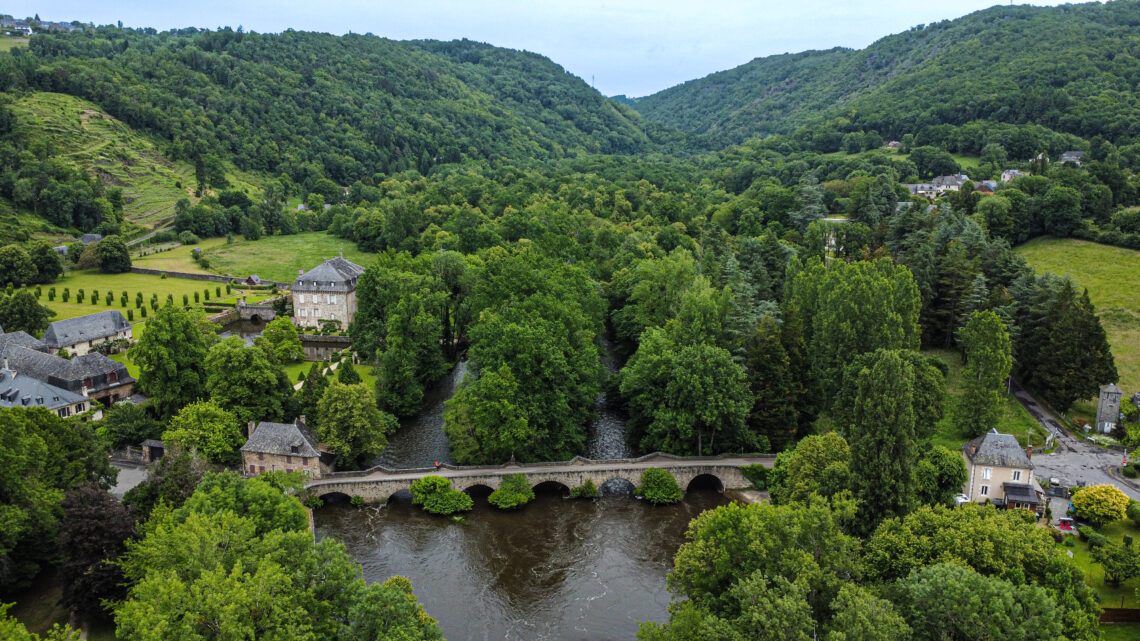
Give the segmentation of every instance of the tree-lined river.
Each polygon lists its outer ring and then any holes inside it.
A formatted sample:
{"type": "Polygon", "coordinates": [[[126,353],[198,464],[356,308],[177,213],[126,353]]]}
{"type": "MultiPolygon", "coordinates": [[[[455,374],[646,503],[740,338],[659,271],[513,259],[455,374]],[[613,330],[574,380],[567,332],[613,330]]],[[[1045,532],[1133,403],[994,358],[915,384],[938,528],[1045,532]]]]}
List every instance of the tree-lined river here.
{"type": "MultiPolygon", "coordinates": [[[[726,503],[728,499],[711,489],[692,490],[681,504],[656,508],[631,496],[632,487],[607,487],[603,497],[595,501],[567,501],[560,490],[540,491],[536,500],[517,512],[503,512],[488,506],[485,495],[476,495],[476,508],[462,524],[427,514],[400,494],[385,506],[356,508],[346,505],[329,505],[316,511],[318,537],[330,536],[344,543],[363,567],[366,580],[380,582],[395,574],[409,577],[426,610],[439,620],[445,637],[452,641],[499,640],[632,640],[642,620],[664,621],[670,596],[666,588],[666,576],[689,521],[704,510],[726,503]]],[[[462,362],[428,396],[423,414],[404,423],[379,461],[390,467],[422,467],[447,458],[447,441],[442,432],[442,406],[467,370],[462,362]]],[[[589,441],[589,454],[600,459],[627,455],[621,416],[609,409],[602,394],[589,441]]]]}

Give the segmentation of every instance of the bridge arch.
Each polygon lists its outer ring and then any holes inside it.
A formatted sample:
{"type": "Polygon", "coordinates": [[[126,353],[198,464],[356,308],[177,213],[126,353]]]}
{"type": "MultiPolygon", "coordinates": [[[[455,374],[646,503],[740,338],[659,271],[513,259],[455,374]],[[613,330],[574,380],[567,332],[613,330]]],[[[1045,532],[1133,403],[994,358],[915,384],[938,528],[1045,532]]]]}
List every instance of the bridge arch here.
{"type": "Polygon", "coordinates": [[[349,495],[339,491],[331,491],[318,495],[325,505],[332,504],[347,503],[352,499],[349,495]]]}
{"type": "Polygon", "coordinates": [[[633,495],[636,491],[639,479],[633,480],[625,476],[611,476],[596,484],[599,491],[602,494],[633,495]]]}
{"type": "Polygon", "coordinates": [[[544,492],[559,493],[564,496],[568,495],[571,489],[566,483],[556,480],[547,479],[536,482],[532,481],[532,489],[536,494],[544,492]]]}
{"type": "Polygon", "coordinates": [[[685,492],[687,493],[695,489],[703,489],[707,488],[716,490],[719,494],[725,492],[725,485],[722,479],[714,473],[702,473],[696,475],[690,480],[684,488],[685,492]]]}

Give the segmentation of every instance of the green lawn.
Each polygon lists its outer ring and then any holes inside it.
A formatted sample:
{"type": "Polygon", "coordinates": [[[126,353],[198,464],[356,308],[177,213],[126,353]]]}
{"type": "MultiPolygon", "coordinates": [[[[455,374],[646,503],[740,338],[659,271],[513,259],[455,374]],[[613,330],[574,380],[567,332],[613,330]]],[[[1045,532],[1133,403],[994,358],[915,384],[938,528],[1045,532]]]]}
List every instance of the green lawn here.
{"type": "Polygon", "coordinates": [[[14,48],[21,46],[26,46],[29,42],[29,38],[13,37],[4,36],[0,38],[0,52],[7,52],[14,48]]]}
{"type": "Polygon", "coordinates": [[[1140,624],[1101,624],[1100,629],[1101,637],[1103,641],[1134,641],[1140,638],[1140,624]]]}
{"type": "Polygon", "coordinates": [[[1140,389],[1140,298],[1134,294],[1140,286],[1140,251],[1108,246],[1075,239],[1039,238],[1017,247],[1016,251],[1027,259],[1032,267],[1039,273],[1046,272],[1070,276],[1079,287],[1088,288],[1090,297],[1106,331],[1120,377],[1118,384],[1128,393],[1140,389]]]}
{"type": "Polygon", "coordinates": [[[256,274],[264,279],[286,282],[296,280],[299,268],[308,271],[322,262],[343,252],[345,258],[363,266],[370,265],[376,254],[359,251],[353,242],[321,232],[307,232],[294,235],[265,237],[256,241],[247,241],[238,236],[232,244],[221,238],[204,239],[193,246],[178,246],[166,251],[157,251],[153,248],[140,249],[138,253],[151,252],[134,258],[133,262],[138,267],[195,273],[211,273],[240,277],[256,274]],[[191,253],[194,247],[200,247],[211,265],[208,271],[192,260],[191,253]]]}
{"type": "Polygon", "coordinates": [[[135,321],[143,320],[135,305],[135,295],[139,292],[143,293],[144,304],[149,304],[152,293],[158,293],[160,305],[165,303],[167,294],[173,294],[176,305],[181,303],[184,294],[193,305],[195,292],[199,295],[200,302],[205,302],[205,289],[209,290],[211,301],[235,303],[239,296],[245,295],[253,302],[262,300],[272,295],[266,290],[246,290],[235,288],[228,295],[225,290],[225,284],[212,282],[169,277],[165,279],[156,275],[127,273],[117,274],[104,274],[95,270],[71,271],[65,277],[50,285],[41,286],[40,302],[56,312],[53,321],[109,310],[117,310],[126,315],[127,310],[135,310],[135,321]],[[124,290],[128,293],[128,305],[122,308],[119,298],[124,290]],[[76,302],[78,289],[84,289],[86,295],[82,303],[76,302]],[[92,291],[100,292],[99,304],[91,304],[92,291]],[[113,302],[109,307],[106,303],[107,290],[114,292],[113,302]],[[63,302],[62,295],[64,288],[70,288],[69,302],[63,302]],[[47,300],[51,286],[56,288],[56,296],[54,301],[47,300]],[[217,297],[217,287],[221,287],[221,298],[217,297]]]}
{"type": "MultiPolygon", "coordinates": [[[[933,438],[934,444],[943,446],[955,451],[959,449],[963,443],[970,439],[969,435],[958,434],[953,428],[950,415],[955,400],[961,392],[961,359],[955,350],[926,350],[925,354],[937,357],[948,365],[949,372],[947,379],[947,399],[944,408],[946,416],[938,423],[938,430],[933,438]]],[[[1038,448],[1044,445],[1045,432],[1012,395],[1006,397],[1001,420],[995,426],[999,432],[1014,434],[1022,446],[1032,445],[1038,448]]]]}
{"type": "MultiPolygon", "coordinates": [[[[1065,551],[1071,550],[1073,554],[1072,561],[1084,571],[1086,583],[1099,595],[1102,607],[1135,608],[1140,607],[1136,592],[1140,585],[1140,577],[1123,582],[1120,586],[1112,586],[1105,583],[1103,567],[1094,562],[1086,544],[1074,534],[1065,537],[1074,541],[1072,548],[1058,543],[1057,548],[1067,556],[1065,551]]],[[[1135,540],[1140,541],[1140,528],[1130,521],[1126,519],[1102,527],[1098,531],[1112,542],[1121,543],[1125,534],[1131,535],[1135,540]]]]}
{"type": "MultiPolygon", "coordinates": [[[[293,363],[285,365],[284,369],[292,382],[297,384],[299,374],[303,372],[307,375],[313,364],[312,360],[299,363],[293,363]]],[[[362,380],[370,389],[374,388],[377,376],[373,367],[362,365],[354,365],[355,369],[362,380]]],[[[336,372],[330,372],[326,369],[326,375],[335,376],[336,372]]],[[[343,364],[337,368],[346,366],[343,364]]]]}

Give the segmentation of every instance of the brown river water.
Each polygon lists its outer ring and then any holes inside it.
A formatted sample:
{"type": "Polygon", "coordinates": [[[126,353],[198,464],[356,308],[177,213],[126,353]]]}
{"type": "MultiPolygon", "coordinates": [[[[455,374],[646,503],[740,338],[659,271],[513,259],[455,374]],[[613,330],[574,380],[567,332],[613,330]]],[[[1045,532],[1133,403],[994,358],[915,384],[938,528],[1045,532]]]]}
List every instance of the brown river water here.
{"type": "MultiPolygon", "coordinates": [[[[665,621],[670,600],[666,578],[690,520],[703,511],[729,502],[712,488],[692,488],[682,503],[657,508],[632,496],[632,487],[615,483],[603,487],[603,498],[592,500],[565,500],[563,487],[539,488],[536,500],[518,511],[502,512],[488,505],[485,494],[475,494],[475,509],[460,523],[425,513],[402,492],[385,505],[357,508],[344,504],[328,505],[314,512],[318,537],[331,537],[345,544],[350,554],[362,565],[365,579],[377,583],[397,574],[411,578],[416,594],[429,614],[437,619],[448,641],[516,640],[533,641],[602,641],[634,639],[641,621],[665,621]]],[[[424,412],[405,421],[377,462],[393,468],[421,467],[450,459],[442,429],[442,406],[468,369],[462,362],[425,397],[424,412]]],[[[604,394],[599,396],[588,444],[589,455],[598,459],[629,456],[621,416],[608,408],[604,394]]]]}

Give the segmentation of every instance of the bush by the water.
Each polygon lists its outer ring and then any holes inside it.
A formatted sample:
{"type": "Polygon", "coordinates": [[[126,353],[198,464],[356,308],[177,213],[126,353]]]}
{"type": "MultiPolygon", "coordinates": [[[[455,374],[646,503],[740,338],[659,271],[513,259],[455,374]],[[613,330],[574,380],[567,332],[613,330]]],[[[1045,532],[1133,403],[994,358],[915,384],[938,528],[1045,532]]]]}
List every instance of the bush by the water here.
{"type": "Polygon", "coordinates": [[[648,468],[642,473],[637,494],[656,505],[676,503],[680,501],[683,494],[674,477],[668,472],[659,468],[648,468]]]}
{"type": "Polygon", "coordinates": [[[504,477],[500,487],[489,495],[488,500],[490,504],[500,509],[510,509],[523,506],[535,498],[535,494],[524,474],[514,474],[504,477]]]}
{"type": "Polygon", "coordinates": [[[470,496],[463,492],[452,488],[450,480],[436,475],[429,475],[412,483],[410,490],[413,497],[413,504],[422,505],[424,509],[430,513],[441,515],[448,515],[473,509],[473,500],[470,496]]]}
{"type": "Polygon", "coordinates": [[[596,486],[592,480],[587,479],[582,485],[575,487],[570,490],[570,498],[586,498],[591,499],[599,497],[599,492],[596,486]]]}
{"type": "Polygon", "coordinates": [[[763,490],[767,489],[767,476],[769,471],[768,467],[758,464],[744,466],[740,468],[742,473],[745,477],[752,485],[755,490],[763,490]]]}

